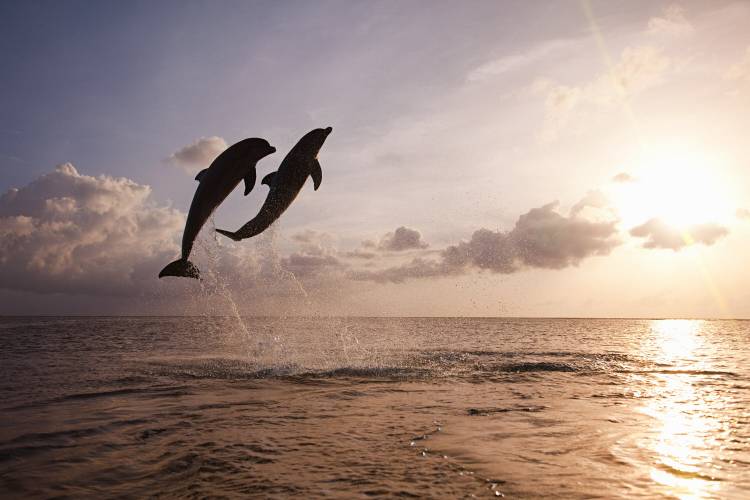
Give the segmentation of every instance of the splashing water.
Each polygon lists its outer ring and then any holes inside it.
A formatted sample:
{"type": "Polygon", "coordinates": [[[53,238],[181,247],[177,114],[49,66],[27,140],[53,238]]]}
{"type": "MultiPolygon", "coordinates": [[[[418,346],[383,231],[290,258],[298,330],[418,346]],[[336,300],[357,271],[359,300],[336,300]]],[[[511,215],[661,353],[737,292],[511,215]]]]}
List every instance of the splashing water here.
{"type": "Polygon", "coordinates": [[[217,311],[228,311],[234,326],[212,333],[224,337],[226,346],[231,346],[239,357],[261,368],[287,373],[304,360],[305,365],[330,369],[354,363],[373,363],[374,357],[358,340],[355,328],[337,318],[329,318],[330,331],[337,341],[333,349],[330,343],[318,343],[302,347],[291,344],[286,340],[295,326],[289,324],[292,319],[299,317],[298,311],[313,309],[312,297],[295,274],[283,267],[279,249],[279,238],[274,226],[258,237],[244,243],[244,248],[239,248],[216,237],[214,219],[210,218],[210,235],[196,239],[196,252],[201,259],[200,266],[203,278],[199,286],[200,291],[196,298],[206,304],[216,303],[214,307],[203,307],[205,318],[214,316],[217,311]],[[236,290],[246,286],[222,267],[222,257],[229,251],[246,260],[248,265],[257,268],[252,279],[256,281],[252,286],[261,285],[270,292],[286,285],[291,287],[290,292],[299,297],[300,308],[294,311],[284,311],[268,324],[260,328],[249,328],[247,318],[243,316],[240,305],[235,298],[236,290]]]}
{"type": "MultiPolygon", "coordinates": [[[[285,268],[280,250],[285,242],[278,234],[274,226],[260,236],[237,244],[216,236],[214,219],[210,218],[205,229],[196,240],[192,258],[201,271],[202,280],[171,280],[158,283],[165,288],[165,293],[182,297],[184,306],[176,314],[202,317],[201,330],[206,341],[223,344],[221,360],[217,360],[214,353],[203,350],[202,358],[210,370],[223,371],[225,363],[238,363],[248,370],[282,374],[298,373],[312,370],[333,371],[341,369],[366,370],[389,369],[388,360],[361,339],[369,334],[357,322],[347,318],[306,316],[327,325],[324,336],[313,341],[300,342],[293,339],[305,336],[305,313],[315,310],[316,295],[306,289],[303,280],[285,268]],[[275,311],[275,316],[265,321],[255,321],[257,311],[275,311]],[[231,270],[238,268],[246,270],[241,275],[231,270]],[[280,306],[277,302],[284,304],[297,303],[292,306],[280,306]],[[276,301],[273,297],[283,297],[283,301],[276,301]]],[[[395,341],[394,348],[408,349],[414,341],[408,334],[395,341]]],[[[200,343],[194,343],[196,352],[201,353],[200,343]]]]}

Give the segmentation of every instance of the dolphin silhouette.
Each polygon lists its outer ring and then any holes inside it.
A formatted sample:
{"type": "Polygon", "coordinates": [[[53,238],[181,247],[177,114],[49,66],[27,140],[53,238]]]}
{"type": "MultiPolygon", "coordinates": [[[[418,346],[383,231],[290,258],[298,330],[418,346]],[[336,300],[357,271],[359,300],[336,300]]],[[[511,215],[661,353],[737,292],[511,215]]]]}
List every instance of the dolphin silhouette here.
{"type": "Polygon", "coordinates": [[[244,194],[247,195],[254,187],[256,180],[256,163],[264,157],[277,151],[266,140],[258,138],[247,138],[229,147],[214,160],[209,167],[198,173],[195,179],[199,182],[190,207],[183,235],[181,258],[167,265],[159,274],[159,278],[166,276],[188,277],[198,279],[200,275],[198,268],[188,260],[194,241],[202,227],[213,212],[239,183],[243,178],[245,182],[244,194]]]}
{"type": "Polygon", "coordinates": [[[268,185],[270,189],[265,201],[256,217],[251,220],[234,233],[226,230],[216,229],[219,233],[237,241],[252,237],[262,232],[278,219],[291,204],[297,196],[309,176],[313,179],[315,191],[319,188],[322,178],[322,172],[317,156],[324,142],[332,131],[332,127],[314,129],[304,135],[285,157],[278,170],[267,175],[263,178],[262,183],[268,185]]]}

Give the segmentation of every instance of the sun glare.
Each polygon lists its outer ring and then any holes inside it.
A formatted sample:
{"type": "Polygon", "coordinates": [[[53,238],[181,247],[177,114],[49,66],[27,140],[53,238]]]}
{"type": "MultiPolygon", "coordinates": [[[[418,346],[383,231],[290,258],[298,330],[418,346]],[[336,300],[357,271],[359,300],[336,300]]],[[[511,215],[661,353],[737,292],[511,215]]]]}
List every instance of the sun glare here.
{"type": "Polygon", "coordinates": [[[632,171],[633,181],[619,184],[613,189],[612,197],[625,227],[631,227],[642,224],[653,218],[659,218],[668,224],[677,228],[684,228],[694,224],[726,221],[734,211],[730,202],[729,185],[722,179],[722,161],[706,153],[682,150],[664,150],[659,152],[645,155],[632,171]]]}

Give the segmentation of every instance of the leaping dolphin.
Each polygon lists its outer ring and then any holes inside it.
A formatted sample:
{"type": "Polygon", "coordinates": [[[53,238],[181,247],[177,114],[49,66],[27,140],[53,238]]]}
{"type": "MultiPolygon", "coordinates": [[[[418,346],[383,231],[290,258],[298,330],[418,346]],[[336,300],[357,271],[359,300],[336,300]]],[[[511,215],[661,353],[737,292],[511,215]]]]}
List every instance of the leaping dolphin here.
{"type": "Polygon", "coordinates": [[[241,181],[245,181],[244,195],[248,195],[256,183],[256,163],[264,157],[277,151],[266,140],[258,138],[247,138],[229,147],[214,160],[209,167],[198,173],[195,179],[199,182],[190,207],[183,235],[181,258],[167,265],[159,274],[159,278],[166,276],[188,277],[198,279],[200,275],[198,268],[188,260],[194,241],[200,230],[212,213],[241,181]]]}
{"type": "Polygon", "coordinates": [[[270,190],[265,201],[256,217],[251,220],[234,233],[217,228],[217,232],[237,241],[252,237],[261,233],[280,217],[295,199],[309,176],[313,179],[315,191],[319,188],[322,178],[322,171],[317,156],[324,142],[332,131],[332,127],[314,129],[304,135],[283,160],[278,170],[267,175],[263,178],[262,183],[268,185],[270,190]]]}

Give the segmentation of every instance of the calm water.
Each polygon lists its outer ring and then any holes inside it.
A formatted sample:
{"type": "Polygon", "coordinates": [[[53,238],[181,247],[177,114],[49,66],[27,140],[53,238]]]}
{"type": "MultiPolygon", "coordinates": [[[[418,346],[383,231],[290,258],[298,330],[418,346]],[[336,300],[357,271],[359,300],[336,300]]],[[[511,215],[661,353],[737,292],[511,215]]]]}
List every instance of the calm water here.
{"type": "Polygon", "coordinates": [[[139,497],[143,496],[300,498],[374,496],[564,498],[750,498],[750,323],[727,321],[533,320],[487,319],[314,319],[148,318],[0,318],[0,497],[139,497]]]}

